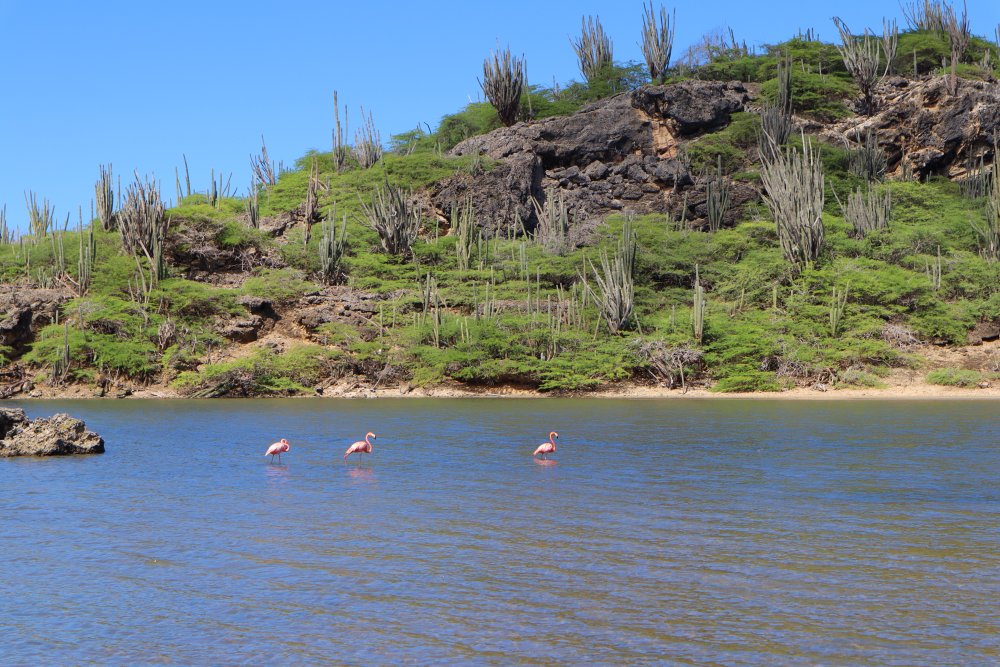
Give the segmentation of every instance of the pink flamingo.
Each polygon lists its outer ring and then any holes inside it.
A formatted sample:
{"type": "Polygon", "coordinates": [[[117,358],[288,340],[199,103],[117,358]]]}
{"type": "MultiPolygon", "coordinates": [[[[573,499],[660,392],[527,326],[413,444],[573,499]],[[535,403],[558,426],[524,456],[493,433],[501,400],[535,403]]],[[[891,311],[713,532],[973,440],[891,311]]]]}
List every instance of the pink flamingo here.
{"type": "Polygon", "coordinates": [[[354,443],[348,448],[343,457],[346,463],[348,455],[354,453],[358,453],[360,455],[364,453],[372,453],[372,444],[369,440],[369,438],[376,439],[376,435],[372,432],[368,432],[363,441],[358,441],[354,443]]]}
{"type": "Polygon", "coordinates": [[[555,439],[559,437],[558,433],[553,431],[549,435],[549,441],[541,444],[537,448],[532,455],[538,457],[540,454],[542,459],[545,459],[546,454],[548,454],[556,452],[556,448],[555,439]]]}
{"type": "Polygon", "coordinates": [[[273,463],[275,454],[278,456],[278,462],[281,463],[281,453],[290,451],[290,446],[287,440],[283,438],[278,442],[271,444],[267,450],[264,456],[271,456],[271,462],[273,463]]]}

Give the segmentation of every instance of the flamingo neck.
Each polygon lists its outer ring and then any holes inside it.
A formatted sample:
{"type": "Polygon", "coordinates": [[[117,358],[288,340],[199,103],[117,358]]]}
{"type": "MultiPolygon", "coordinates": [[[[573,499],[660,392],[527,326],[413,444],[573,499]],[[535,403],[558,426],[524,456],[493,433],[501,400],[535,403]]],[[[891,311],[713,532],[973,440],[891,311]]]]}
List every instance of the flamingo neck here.
{"type": "Polygon", "coordinates": [[[369,440],[370,436],[370,434],[366,434],[365,439],[366,444],[370,447],[372,446],[372,444],[369,440]]]}

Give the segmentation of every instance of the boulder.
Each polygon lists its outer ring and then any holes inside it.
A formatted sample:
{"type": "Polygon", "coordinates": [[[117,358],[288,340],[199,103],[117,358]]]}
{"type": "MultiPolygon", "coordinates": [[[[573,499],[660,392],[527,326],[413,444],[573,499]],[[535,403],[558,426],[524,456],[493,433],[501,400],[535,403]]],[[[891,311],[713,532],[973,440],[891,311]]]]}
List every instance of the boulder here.
{"type": "Polygon", "coordinates": [[[975,346],[981,345],[985,342],[990,342],[1000,339],[1000,326],[992,322],[980,322],[968,333],[967,340],[967,344],[975,346]]]}
{"type": "Polygon", "coordinates": [[[0,457],[27,456],[51,456],[75,454],[88,454],[105,453],[104,441],[98,434],[87,430],[84,422],[61,412],[51,417],[30,420],[22,409],[0,408],[0,457]]]}

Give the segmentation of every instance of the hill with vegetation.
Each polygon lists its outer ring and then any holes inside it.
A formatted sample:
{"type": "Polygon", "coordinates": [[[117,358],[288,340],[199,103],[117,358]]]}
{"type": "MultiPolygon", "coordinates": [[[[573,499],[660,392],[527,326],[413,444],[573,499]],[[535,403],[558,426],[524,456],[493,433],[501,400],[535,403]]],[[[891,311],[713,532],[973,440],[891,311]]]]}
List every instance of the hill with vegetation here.
{"type": "Polygon", "coordinates": [[[264,145],[251,162],[254,182],[247,197],[236,197],[220,174],[203,191],[194,190],[185,167],[175,175],[176,203],[168,208],[156,182],[138,176],[121,192],[110,166],[101,167],[91,216],[59,225],[48,202],[26,196],[31,229],[19,235],[0,222],[0,398],[25,395],[126,395],[136,392],[202,397],[365,393],[377,388],[455,387],[476,391],[502,386],[547,392],[575,392],[635,384],[732,392],[880,386],[898,372],[939,384],[985,387],[999,377],[1000,359],[990,343],[1000,336],[1000,179],[996,159],[1000,128],[999,46],[972,33],[969,23],[946,2],[924,2],[905,11],[908,29],[854,34],[839,20],[840,43],[823,43],[807,33],[755,53],[734,38],[709,37],[671,65],[672,18],[647,7],[642,26],[645,64],[617,63],[599,22],[585,22],[576,47],[584,80],[559,88],[528,85],[523,61],[503,51],[484,62],[483,87],[487,98],[443,119],[438,127],[396,135],[385,147],[369,115],[350,144],[338,118],[330,152],[309,152],[288,169],[273,164],[264,145]]]}

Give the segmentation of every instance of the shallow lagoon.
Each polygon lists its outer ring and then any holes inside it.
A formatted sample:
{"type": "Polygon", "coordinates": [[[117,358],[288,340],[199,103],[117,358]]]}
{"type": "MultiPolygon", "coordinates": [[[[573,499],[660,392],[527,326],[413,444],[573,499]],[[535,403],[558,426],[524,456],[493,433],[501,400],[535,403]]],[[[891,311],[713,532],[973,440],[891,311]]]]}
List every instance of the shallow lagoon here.
{"type": "Polygon", "coordinates": [[[69,410],[106,438],[109,453],[96,457],[0,460],[0,543],[7,567],[0,579],[0,616],[6,627],[0,664],[69,664],[724,664],[728,665],[991,664],[1000,660],[1000,418],[996,402],[855,402],[413,399],[365,401],[311,400],[40,402],[18,403],[34,416],[69,410]],[[342,451],[370,429],[380,436],[368,461],[343,464],[342,451]],[[536,464],[529,454],[553,428],[561,434],[555,465],[536,464]],[[280,467],[262,457],[266,445],[282,435],[293,444],[280,467]]]}

